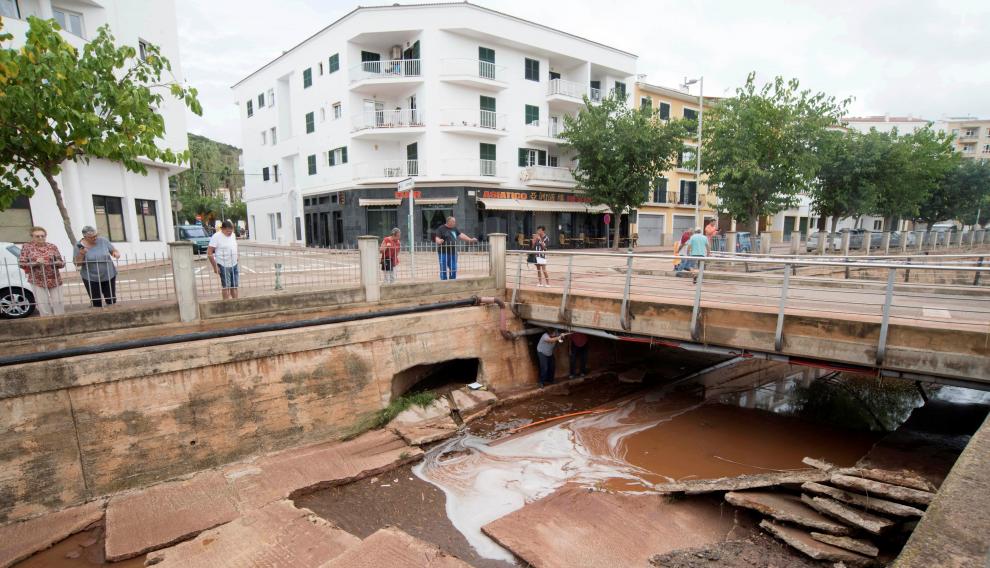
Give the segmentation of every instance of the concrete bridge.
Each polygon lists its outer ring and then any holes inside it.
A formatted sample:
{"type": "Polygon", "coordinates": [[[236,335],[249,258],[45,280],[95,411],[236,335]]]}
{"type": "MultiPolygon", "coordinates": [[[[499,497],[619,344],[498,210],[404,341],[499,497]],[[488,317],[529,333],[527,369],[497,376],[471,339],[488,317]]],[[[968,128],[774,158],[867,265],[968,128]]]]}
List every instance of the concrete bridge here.
{"type": "Polygon", "coordinates": [[[542,287],[524,252],[510,251],[507,263],[510,302],[518,315],[533,324],[580,329],[621,339],[673,344],[688,349],[759,357],[980,388],[990,390],[990,279],[981,256],[967,255],[876,257],[821,259],[751,255],[713,256],[702,262],[695,278],[672,271],[677,257],[660,254],[552,251],[547,254],[551,285],[542,287]]]}

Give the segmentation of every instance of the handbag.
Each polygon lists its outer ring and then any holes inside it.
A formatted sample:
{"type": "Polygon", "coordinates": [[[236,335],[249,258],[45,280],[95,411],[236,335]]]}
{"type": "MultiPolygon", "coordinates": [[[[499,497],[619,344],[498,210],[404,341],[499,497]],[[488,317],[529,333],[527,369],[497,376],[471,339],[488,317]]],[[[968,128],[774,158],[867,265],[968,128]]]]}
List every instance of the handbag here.
{"type": "Polygon", "coordinates": [[[393,267],[392,266],[392,259],[387,257],[383,257],[380,263],[382,271],[391,271],[393,267]]]}
{"type": "Polygon", "coordinates": [[[535,253],[529,253],[527,257],[527,263],[535,264],[537,262],[535,253]]]}

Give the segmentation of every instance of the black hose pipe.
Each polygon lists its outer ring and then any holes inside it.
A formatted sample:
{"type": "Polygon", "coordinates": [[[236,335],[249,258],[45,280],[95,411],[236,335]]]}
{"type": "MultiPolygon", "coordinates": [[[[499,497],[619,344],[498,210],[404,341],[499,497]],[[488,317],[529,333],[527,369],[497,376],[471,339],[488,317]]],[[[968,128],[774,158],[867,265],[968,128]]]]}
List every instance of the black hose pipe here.
{"type": "Polygon", "coordinates": [[[260,324],[219,330],[196,332],[164,337],[117,342],[34,353],[0,357],[0,367],[26,363],[38,362],[83,355],[87,355],[195,341],[291,329],[364,320],[462,307],[481,305],[481,299],[476,296],[469,299],[449,301],[430,304],[355,314],[323,317],[296,321],[260,324]]]}

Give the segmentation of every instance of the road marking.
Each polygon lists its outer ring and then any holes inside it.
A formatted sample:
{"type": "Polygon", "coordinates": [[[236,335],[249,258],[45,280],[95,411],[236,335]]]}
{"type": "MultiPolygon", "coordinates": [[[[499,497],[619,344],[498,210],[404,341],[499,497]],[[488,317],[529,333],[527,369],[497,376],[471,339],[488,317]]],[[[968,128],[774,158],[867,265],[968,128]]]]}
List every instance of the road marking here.
{"type": "Polygon", "coordinates": [[[922,313],[925,318],[934,318],[953,319],[949,310],[932,308],[922,307],[922,313]]]}

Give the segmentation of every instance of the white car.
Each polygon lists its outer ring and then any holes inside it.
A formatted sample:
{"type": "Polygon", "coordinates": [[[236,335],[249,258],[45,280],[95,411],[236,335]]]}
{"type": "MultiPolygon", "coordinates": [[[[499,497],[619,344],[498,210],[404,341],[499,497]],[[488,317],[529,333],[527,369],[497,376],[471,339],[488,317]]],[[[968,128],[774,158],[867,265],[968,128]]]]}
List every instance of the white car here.
{"type": "Polygon", "coordinates": [[[32,286],[27,280],[27,275],[18,265],[20,253],[20,247],[14,243],[6,242],[0,242],[0,318],[26,318],[33,314],[36,308],[34,292],[32,286]]]}

